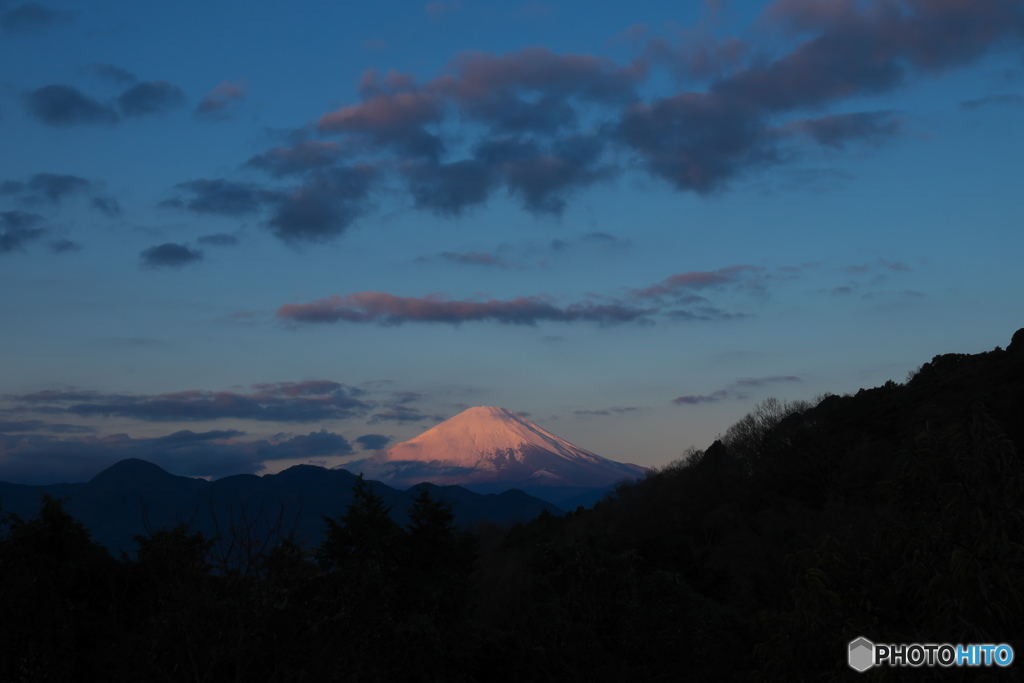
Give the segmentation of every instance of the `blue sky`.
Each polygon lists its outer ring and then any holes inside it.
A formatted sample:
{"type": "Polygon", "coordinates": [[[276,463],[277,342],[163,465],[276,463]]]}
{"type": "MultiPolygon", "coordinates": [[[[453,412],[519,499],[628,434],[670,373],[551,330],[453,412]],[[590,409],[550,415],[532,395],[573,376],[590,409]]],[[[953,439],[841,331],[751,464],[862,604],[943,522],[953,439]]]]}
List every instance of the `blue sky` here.
{"type": "Polygon", "coordinates": [[[6,0],[0,11],[0,480],[36,483],[83,480],[124,456],[149,458],[176,474],[213,477],[279,469],[297,461],[333,465],[413,436],[471,405],[497,405],[521,412],[556,434],[608,458],[656,467],[709,442],[766,396],[808,399],[898,380],[937,353],[989,351],[1024,324],[1023,216],[1024,2],[1008,0],[706,2],[673,7],[653,2],[402,2],[354,7],[331,2],[28,3],[6,0]]]}

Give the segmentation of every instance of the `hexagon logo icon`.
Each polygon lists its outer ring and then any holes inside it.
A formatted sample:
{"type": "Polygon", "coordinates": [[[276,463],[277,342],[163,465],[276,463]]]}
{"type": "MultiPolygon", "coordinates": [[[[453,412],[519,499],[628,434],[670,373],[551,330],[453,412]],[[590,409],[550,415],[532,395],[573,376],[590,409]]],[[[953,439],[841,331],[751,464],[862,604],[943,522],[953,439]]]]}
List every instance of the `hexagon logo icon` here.
{"type": "Polygon", "coordinates": [[[870,668],[874,665],[874,644],[865,638],[860,637],[849,643],[848,656],[848,662],[850,667],[859,672],[863,672],[870,668]]]}

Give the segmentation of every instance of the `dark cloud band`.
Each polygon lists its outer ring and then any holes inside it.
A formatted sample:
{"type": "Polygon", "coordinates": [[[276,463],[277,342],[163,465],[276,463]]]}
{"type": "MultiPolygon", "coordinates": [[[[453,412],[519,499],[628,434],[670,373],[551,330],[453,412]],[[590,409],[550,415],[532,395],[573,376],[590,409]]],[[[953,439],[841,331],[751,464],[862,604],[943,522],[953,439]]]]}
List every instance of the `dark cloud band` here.
{"type": "Polygon", "coordinates": [[[28,411],[71,414],[82,416],[115,416],[150,421],[206,421],[228,418],[299,423],[362,417],[378,404],[361,399],[361,391],[332,381],[318,380],[314,381],[254,385],[249,393],[225,391],[215,392],[198,390],[156,395],[110,394],[76,390],[46,391],[6,397],[28,411]]]}

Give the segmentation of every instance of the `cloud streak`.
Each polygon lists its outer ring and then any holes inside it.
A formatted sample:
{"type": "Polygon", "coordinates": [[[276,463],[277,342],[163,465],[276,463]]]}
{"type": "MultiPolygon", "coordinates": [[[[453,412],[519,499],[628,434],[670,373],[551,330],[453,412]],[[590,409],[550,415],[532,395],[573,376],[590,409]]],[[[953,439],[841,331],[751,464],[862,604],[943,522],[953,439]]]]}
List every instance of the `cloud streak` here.
{"type": "Polygon", "coordinates": [[[333,381],[317,380],[312,381],[254,385],[249,393],[196,390],[155,395],[109,394],[79,390],[51,390],[5,397],[18,406],[13,410],[83,416],[121,417],[148,421],[207,421],[232,418],[269,422],[293,422],[300,423],[361,417],[376,406],[376,402],[363,400],[361,391],[333,381]]]}
{"type": "Polygon", "coordinates": [[[368,424],[374,425],[386,422],[407,423],[412,423],[426,421],[440,422],[446,419],[443,415],[429,415],[422,412],[420,410],[399,404],[392,404],[384,410],[374,413],[370,418],[368,424]]]}
{"type": "Polygon", "coordinates": [[[962,101],[959,105],[965,109],[977,109],[982,107],[999,106],[1019,106],[1024,105],[1024,97],[1012,94],[995,94],[979,98],[962,101]]]}
{"type": "Polygon", "coordinates": [[[239,239],[234,235],[223,233],[216,233],[198,237],[198,243],[213,246],[237,246],[239,243],[239,239]]]}
{"type": "MultiPolygon", "coordinates": [[[[344,295],[334,295],[306,303],[284,304],[277,309],[276,317],[287,324],[371,323],[383,326],[393,326],[408,323],[436,323],[456,325],[473,322],[496,322],[502,324],[535,326],[543,322],[575,323],[588,322],[605,326],[619,324],[651,324],[657,315],[680,321],[728,320],[749,315],[730,311],[711,305],[707,296],[732,290],[763,295],[765,287],[764,268],[748,265],[736,265],[709,271],[693,271],[675,274],[646,288],[626,289],[624,297],[605,297],[603,302],[591,298],[561,306],[549,295],[522,296],[507,300],[456,300],[440,295],[421,297],[405,297],[383,292],[367,291],[344,295]]],[[[467,254],[452,254],[448,259],[454,262],[496,265],[488,255],[471,252],[467,254]]]]}
{"type": "Polygon", "coordinates": [[[97,430],[87,426],[58,423],[52,423],[39,420],[30,420],[10,421],[0,420],[0,434],[27,432],[47,432],[57,434],[78,434],[93,433],[97,430]]]}
{"type": "Polygon", "coordinates": [[[738,286],[747,284],[763,270],[759,267],[751,265],[734,265],[711,271],[691,271],[674,274],[655,284],[642,289],[631,290],[630,295],[637,299],[672,299],[687,302],[704,300],[694,292],[731,285],[738,286]]]}
{"type": "Polygon", "coordinates": [[[605,417],[615,415],[623,415],[638,411],[638,407],[610,407],[605,409],[577,410],[572,413],[578,417],[589,417],[594,416],[605,417]]]}
{"type": "Polygon", "coordinates": [[[791,375],[776,375],[756,378],[742,378],[734,382],[728,387],[703,395],[684,395],[671,400],[674,405],[697,405],[709,403],[716,403],[728,400],[746,399],[748,395],[742,390],[759,388],[776,384],[785,383],[802,382],[801,378],[791,375]]]}
{"type": "Polygon", "coordinates": [[[675,398],[672,402],[677,405],[695,405],[705,403],[715,403],[725,400],[730,397],[730,393],[725,390],[719,390],[706,395],[686,395],[675,398]]]}
{"type": "Polygon", "coordinates": [[[144,459],[183,476],[218,477],[262,471],[265,462],[273,460],[308,459],[348,455],[353,452],[352,446],[343,436],[324,430],[296,436],[282,435],[269,439],[245,441],[237,439],[245,433],[234,430],[214,430],[197,433],[186,429],[156,438],[132,438],[127,435],[63,437],[36,434],[20,435],[5,433],[0,429],[0,464],[4,472],[4,480],[25,483],[54,483],[54,473],[59,471],[62,481],[85,481],[116,462],[128,458],[144,459]]]}
{"type": "Polygon", "coordinates": [[[790,124],[790,128],[806,135],[822,146],[838,150],[844,149],[852,142],[866,142],[870,144],[880,144],[889,138],[902,135],[904,131],[902,122],[890,111],[878,111],[826,116],[812,119],[799,119],[790,124]]]}
{"type": "MultiPolygon", "coordinates": [[[[452,264],[496,267],[499,268],[508,268],[509,264],[503,260],[492,254],[488,253],[473,251],[466,252],[442,252],[436,256],[437,258],[452,264]]],[[[425,261],[430,259],[422,256],[419,260],[425,261]]]]}
{"type": "Polygon", "coordinates": [[[306,304],[285,304],[278,309],[277,317],[288,322],[301,323],[374,323],[387,326],[409,322],[426,323],[440,323],[456,325],[466,322],[491,321],[506,324],[533,326],[542,321],[571,322],[583,321],[604,324],[634,322],[653,312],[652,309],[643,309],[615,304],[598,304],[586,301],[559,308],[544,296],[520,297],[512,300],[466,301],[448,300],[435,297],[400,297],[380,292],[361,292],[344,296],[333,296],[306,304]]]}

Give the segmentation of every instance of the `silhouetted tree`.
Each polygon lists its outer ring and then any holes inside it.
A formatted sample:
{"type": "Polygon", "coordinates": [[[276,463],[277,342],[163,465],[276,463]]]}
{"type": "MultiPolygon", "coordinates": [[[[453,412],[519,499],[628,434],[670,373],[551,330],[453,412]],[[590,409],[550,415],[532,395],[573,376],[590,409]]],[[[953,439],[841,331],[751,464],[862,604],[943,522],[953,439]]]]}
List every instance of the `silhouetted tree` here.
{"type": "Polygon", "coordinates": [[[756,475],[764,472],[774,452],[783,445],[776,441],[779,434],[776,429],[786,417],[807,410],[811,405],[805,401],[788,402],[770,396],[757,404],[753,410],[728,429],[721,440],[731,454],[743,462],[748,473],[756,475]]]}
{"type": "Polygon", "coordinates": [[[342,677],[342,671],[351,680],[406,679],[406,657],[397,631],[402,609],[398,599],[401,591],[400,577],[406,533],[390,516],[390,508],[360,475],[353,488],[353,500],[337,520],[324,516],[327,528],[324,540],[317,552],[318,562],[328,572],[324,589],[337,610],[326,627],[336,641],[345,645],[335,659],[336,676],[342,677]]]}
{"type": "Polygon", "coordinates": [[[475,555],[476,543],[472,536],[456,528],[451,504],[434,499],[428,488],[424,487],[419,492],[408,512],[410,518],[406,560],[409,581],[414,597],[435,616],[449,614],[458,608],[466,593],[467,582],[475,555]]]}
{"type": "Polygon", "coordinates": [[[386,506],[381,496],[373,492],[361,473],[353,488],[353,501],[337,520],[324,516],[328,528],[317,557],[326,567],[355,573],[364,578],[392,574],[397,570],[400,553],[399,548],[405,533],[390,515],[391,508],[386,506]]]}
{"type": "Polygon", "coordinates": [[[111,640],[116,640],[118,631],[114,606],[119,565],[103,547],[92,541],[87,530],[64,509],[60,500],[43,494],[39,511],[35,518],[25,521],[14,515],[5,515],[0,524],[0,620],[0,680],[14,681],[100,679],[111,666],[111,640]]]}

